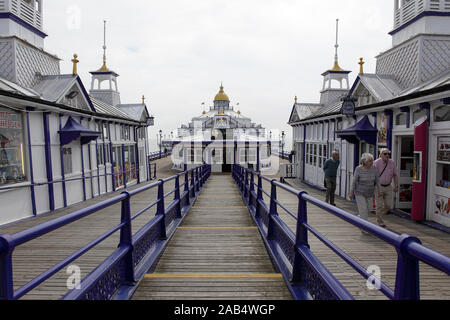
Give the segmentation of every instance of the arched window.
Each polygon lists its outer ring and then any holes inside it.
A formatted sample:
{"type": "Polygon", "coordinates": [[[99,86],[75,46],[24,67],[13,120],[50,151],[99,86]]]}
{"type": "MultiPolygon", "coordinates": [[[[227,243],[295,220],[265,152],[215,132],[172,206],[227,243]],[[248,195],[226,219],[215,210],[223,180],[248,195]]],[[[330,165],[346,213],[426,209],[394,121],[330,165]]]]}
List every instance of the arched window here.
{"type": "Polygon", "coordinates": [[[406,125],[406,114],[402,112],[403,113],[399,113],[396,117],[396,125],[398,126],[402,125],[406,125]]]}
{"type": "Polygon", "coordinates": [[[450,121],[450,105],[442,105],[444,106],[437,107],[434,112],[434,121],[437,122],[441,122],[450,121]]]}

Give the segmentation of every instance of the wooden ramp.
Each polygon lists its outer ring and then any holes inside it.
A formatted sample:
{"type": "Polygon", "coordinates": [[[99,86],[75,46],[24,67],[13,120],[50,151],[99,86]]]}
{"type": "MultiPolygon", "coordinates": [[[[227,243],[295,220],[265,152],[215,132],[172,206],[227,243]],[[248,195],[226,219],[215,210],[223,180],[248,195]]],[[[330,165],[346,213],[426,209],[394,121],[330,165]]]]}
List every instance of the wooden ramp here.
{"type": "Polygon", "coordinates": [[[210,299],[221,300],[242,300],[246,299],[259,300],[292,299],[281,275],[275,271],[260,236],[233,180],[231,175],[212,175],[190,212],[169,243],[153,273],[147,274],[134,294],[133,299],[140,300],[160,299],[165,300],[194,300],[199,299],[206,300],[210,299]]]}

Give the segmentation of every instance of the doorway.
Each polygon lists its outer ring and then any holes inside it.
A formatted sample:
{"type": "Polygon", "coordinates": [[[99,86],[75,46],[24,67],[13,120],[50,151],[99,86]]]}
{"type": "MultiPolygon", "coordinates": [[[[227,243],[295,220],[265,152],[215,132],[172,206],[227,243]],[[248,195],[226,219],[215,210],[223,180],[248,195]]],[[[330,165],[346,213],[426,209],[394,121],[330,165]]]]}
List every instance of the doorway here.
{"type": "Polygon", "coordinates": [[[409,214],[411,213],[412,203],[412,184],[413,178],[414,156],[414,136],[397,136],[395,141],[396,143],[396,162],[398,170],[399,184],[399,190],[398,195],[396,198],[395,204],[395,208],[409,214]]]}

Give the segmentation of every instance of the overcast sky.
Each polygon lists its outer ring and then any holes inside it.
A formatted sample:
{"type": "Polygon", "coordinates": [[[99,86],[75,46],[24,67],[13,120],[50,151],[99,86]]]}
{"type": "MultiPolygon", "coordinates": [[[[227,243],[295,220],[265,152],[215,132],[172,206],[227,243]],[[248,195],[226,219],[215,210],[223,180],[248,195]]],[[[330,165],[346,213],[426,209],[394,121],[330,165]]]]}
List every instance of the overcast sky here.
{"type": "Polygon", "coordinates": [[[150,130],[150,138],[154,139],[161,128],[166,135],[202,112],[202,101],[211,106],[222,81],[233,106],[240,103],[239,108],[244,115],[267,128],[285,130],[290,140],[292,130],[287,124],[296,94],[301,102],[318,103],[323,80],[321,73],[333,67],[336,18],[340,19],[339,42],[339,61],[341,68],[352,71],[349,82],[353,82],[359,70],[359,57],[366,59],[365,72],[375,72],[375,56],[391,47],[391,38],[387,33],[393,29],[393,0],[324,0],[320,1],[282,0],[176,0],[167,1],[143,0],[114,1],[108,0],[59,0],[44,2],[44,30],[49,35],[45,43],[46,50],[61,58],[61,73],[72,73],[72,55],[77,52],[79,59],[78,72],[86,87],[90,88],[91,78],[89,72],[100,68],[102,64],[103,20],[107,20],[107,66],[120,75],[118,82],[122,103],[139,103],[144,93],[150,113],[155,116],[155,127],[150,130]]]}

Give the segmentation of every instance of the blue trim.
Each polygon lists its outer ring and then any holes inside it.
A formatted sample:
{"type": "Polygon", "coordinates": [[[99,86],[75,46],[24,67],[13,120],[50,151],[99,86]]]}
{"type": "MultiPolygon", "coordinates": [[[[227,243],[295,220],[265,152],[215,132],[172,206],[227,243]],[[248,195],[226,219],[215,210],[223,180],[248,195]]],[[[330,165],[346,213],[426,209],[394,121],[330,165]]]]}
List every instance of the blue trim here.
{"type": "Polygon", "coordinates": [[[125,146],[126,145],[122,144],[122,169],[123,179],[123,183],[125,190],[127,187],[127,176],[125,162],[125,146]]]}
{"type": "Polygon", "coordinates": [[[95,150],[96,148],[96,154],[97,170],[97,176],[98,176],[97,180],[98,186],[98,192],[99,196],[101,194],[100,183],[100,176],[99,159],[98,143],[98,139],[96,142],[95,150]]]}
{"type": "MultiPolygon", "coordinates": [[[[37,216],[36,201],[34,183],[33,162],[32,157],[31,134],[30,132],[31,130],[29,118],[29,112],[26,112],[27,129],[28,147],[29,159],[30,177],[30,181],[32,185],[30,188],[32,207],[33,216],[37,216]]],[[[29,108],[26,109],[29,111],[29,108]]]]}
{"type": "MultiPolygon", "coordinates": [[[[61,171],[62,182],[63,196],[63,204],[65,209],[67,206],[67,197],[66,190],[65,175],[65,171],[63,157],[63,146],[64,145],[60,144],[60,151],[61,171]]],[[[63,116],[60,113],[59,118],[59,130],[62,130],[62,122],[61,120],[63,116]]]]}
{"type": "Polygon", "coordinates": [[[107,175],[107,168],[106,163],[107,165],[106,158],[106,145],[104,131],[104,121],[101,121],[102,130],[103,150],[104,161],[105,179],[105,193],[109,192],[108,191],[108,185],[107,180],[108,182],[107,175]]]}
{"type": "MultiPolygon", "coordinates": [[[[108,129],[110,141],[109,146],[110,150],[111,168],[112,188],[113,192],[116,191],[115,184],[114,166],[113,151],[112,140],[110,124],[108,121],[108,129]]],[[[105,170],[105,175],[106,173],[106,168],[105,170]]]]}
{"type": "Polygon", "coordinates": [[[395,29],[388,34],[391,35],[391,36],[397,33],[423,17],[430,16],[450,16],[450,12],[445,12],[429,11],[425,11],[416,16],[416,17],[405,23],[401,26],[396,29],[395,29]]]}
{"type": "Polygon", "coordinates": [[[384,114],[389,117],[388,123],[387,136],[387,148],[390,150],[392,150],[393,140],[393,110],[389,109],[388,110],[384,110],[384,114]]]}
{"type": "Polygon", "coordinates": [[[445,98],[441,99],[443,104],[450,104],[450,97],[445,98]]]}
{"type": "Polygon", "coordinates": [[[46,167],[47,181],[49,182],[48,186],[49,206],[50,211],[55,211],[54,196],[53,175],[52,168],[51,145],[50,137],[49,122],[49,118],[50,112],[43,112],[43,120],[45,144],[45,153],[46,167]]]}
{"type": "MultiPolygon", "coordinates": [[[[84,156],[83,145],[80,140],[81,155],[82,177],[83,195],[83,200],[86,201],[86,191],[85,178],[84,161],[84,156]]],[[[80,118],[80,124],[82,124],[82,122],[83,118],[81,116],[80,118]]]]}
{"type": "Polygon", "coordinates": [[[48,36],[47,34],[41,31],[29,23],[23,20],[12,13],[10,12],[0,12],[0,19],[10,19],[22,26],[44,39],[48,36]]]}
{"type": "Polygon", "coordinates": [[[87,101],[91,109],[91,111],[96,112],[96,111],[92,102],[79,76],[77,74],[76,78],[77,82],[79,85],[85,98],[87,101]]]}

